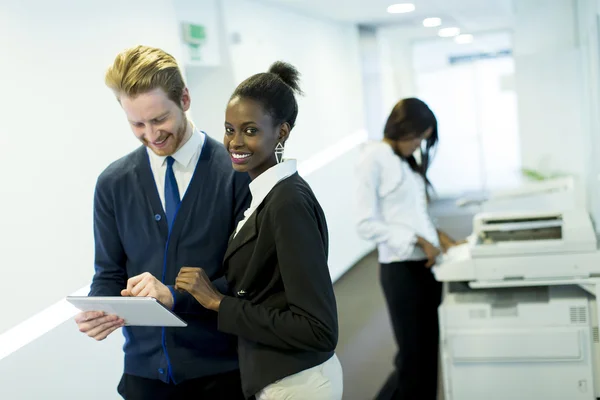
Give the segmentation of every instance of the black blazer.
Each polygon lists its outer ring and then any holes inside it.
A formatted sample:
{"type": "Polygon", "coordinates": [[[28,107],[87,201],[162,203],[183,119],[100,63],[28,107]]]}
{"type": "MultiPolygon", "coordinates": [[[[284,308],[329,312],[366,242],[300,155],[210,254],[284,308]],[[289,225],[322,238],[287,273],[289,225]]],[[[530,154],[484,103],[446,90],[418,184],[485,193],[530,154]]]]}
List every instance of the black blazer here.
{"type": "Polygon", "coordinates": [[[220,306],[218,319],[220,331],[237,335],[240,369],[243,389],[246,397],[250,397],[268,385],[280,379],[320,364],[332,357],[338,338],[337,308],[327,262],[328,252],[328,234],[324,213],[309,186],[296,172],[275,186],[230,242],[224,260],[229,287],[236,297],[225,297],[220,306]]]}

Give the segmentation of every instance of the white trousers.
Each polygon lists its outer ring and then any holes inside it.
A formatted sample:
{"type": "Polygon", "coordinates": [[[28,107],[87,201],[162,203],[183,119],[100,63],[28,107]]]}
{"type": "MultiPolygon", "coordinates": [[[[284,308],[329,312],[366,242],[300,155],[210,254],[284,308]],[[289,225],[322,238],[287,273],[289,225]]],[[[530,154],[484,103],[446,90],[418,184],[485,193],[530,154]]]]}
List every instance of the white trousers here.
{"type": "Polygon", "coordinates": [[[343,374],[341,365],[337,356],[334,354],[330,359],[319,365],[284,378],[269,385],[256,394],[256,400],[341,400],[343,392],[343,374]]]}

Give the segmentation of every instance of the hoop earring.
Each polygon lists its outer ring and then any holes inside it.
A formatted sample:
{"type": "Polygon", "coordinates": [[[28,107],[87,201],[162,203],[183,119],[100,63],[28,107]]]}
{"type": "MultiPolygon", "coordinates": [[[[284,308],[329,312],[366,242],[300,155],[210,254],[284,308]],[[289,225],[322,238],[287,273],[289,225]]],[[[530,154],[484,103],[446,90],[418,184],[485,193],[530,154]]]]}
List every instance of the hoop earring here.
{"type": "Polygon", "coordinates": [[[281,163],[283,161],[284,147],[282,143],[280,142],[279,141],[274,150],[277,164],[281,163]]]}

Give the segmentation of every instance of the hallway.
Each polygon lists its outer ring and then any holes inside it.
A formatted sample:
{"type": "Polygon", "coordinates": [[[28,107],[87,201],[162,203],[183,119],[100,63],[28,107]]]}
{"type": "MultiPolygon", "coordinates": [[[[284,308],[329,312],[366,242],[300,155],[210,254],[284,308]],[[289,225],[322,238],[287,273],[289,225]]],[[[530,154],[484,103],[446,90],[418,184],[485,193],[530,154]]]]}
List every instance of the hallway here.
{"type": "MultiPolygon", "coordinates": [[[[340,333],[337,350],[344,372],[344,400],[372,400],[393,369],[392,364],[396,349],[384,299],[379,284],[377,256],[375,251],[367,256],[358,263],[334,285],[338,306],[340,333]]],[[[443,400],[441,381],[438,399],[443,400]]]]}
{"type": "Polygon", "coordinates": [[[392,370],[392,364],[396,346],[394,342],[383,296],[378,281],[378,267],[376,253],[372,253],[362,260],[335,284],[335,290],[338,303],[340,334],[337,351],[344,370],[344,400],[369,400],[373,398],[392,370]]]}
{"type": "MultiPolygon", "coordinates": [[[[379,282],[379,268],[377,260],[377,253],[373,252],[360,261],[335,283],[334,287],[338,303],[340,334],[337,352],[344,370],[344,400],[372,400],[393,369],[392,364],[396,349],[384,299],[379,282]]],[[[462,239],[471,233],[474,209],[456,207],[456,199],[443,199],[434,201],[431,207],[431,212],[440,228],[456,239],[462,239]]],[[[440,382],[438,400],[444,400],[440,382]]]]}

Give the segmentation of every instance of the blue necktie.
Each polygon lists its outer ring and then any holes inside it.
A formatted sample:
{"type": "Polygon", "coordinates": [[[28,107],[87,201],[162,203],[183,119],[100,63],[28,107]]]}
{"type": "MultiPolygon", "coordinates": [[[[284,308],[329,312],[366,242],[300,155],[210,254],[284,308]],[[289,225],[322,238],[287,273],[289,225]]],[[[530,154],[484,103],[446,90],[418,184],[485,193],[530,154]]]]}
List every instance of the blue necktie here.
{"type": "Polygon", "coordinates": [[[169,228],[170,231],[175,217],[176,213],[180,203],[180,196],[178,188],[173,169],[174,158],[168,155],[167,160],[167,168],[166,170],[164,194],[165,198],[165,206],[166,216],[169,228]]]}

